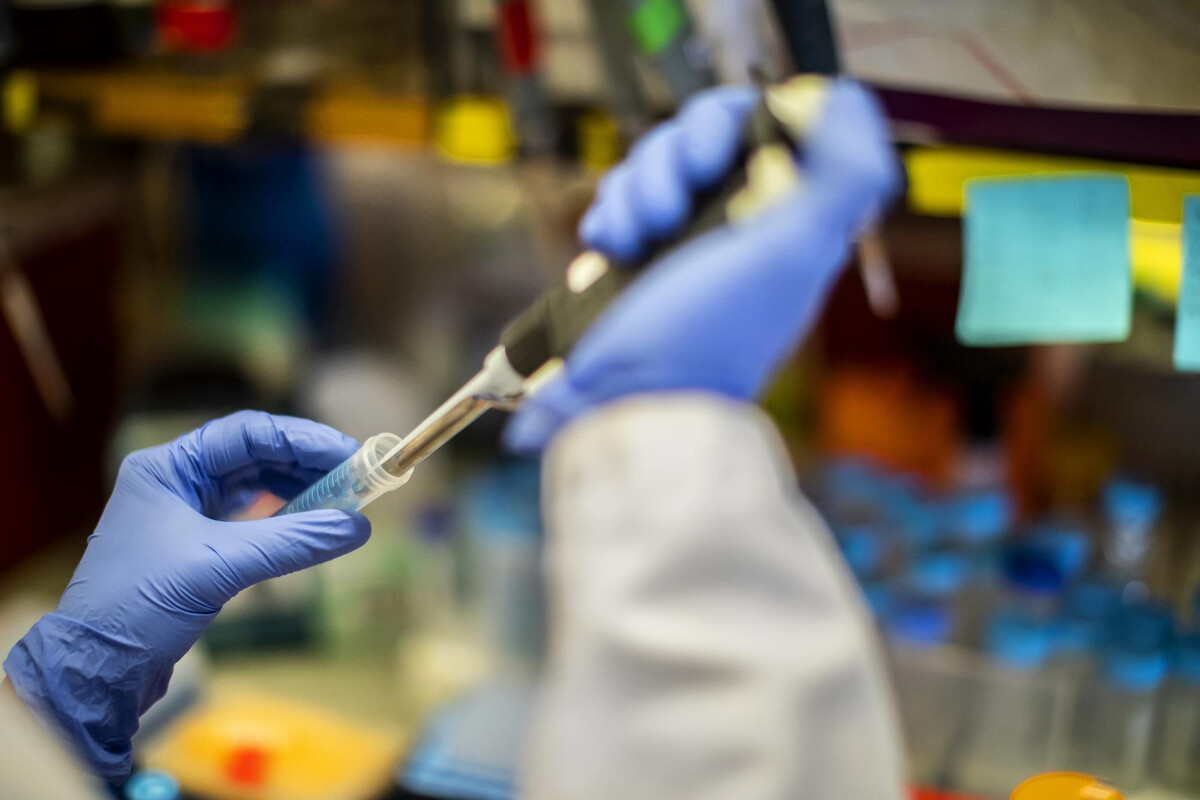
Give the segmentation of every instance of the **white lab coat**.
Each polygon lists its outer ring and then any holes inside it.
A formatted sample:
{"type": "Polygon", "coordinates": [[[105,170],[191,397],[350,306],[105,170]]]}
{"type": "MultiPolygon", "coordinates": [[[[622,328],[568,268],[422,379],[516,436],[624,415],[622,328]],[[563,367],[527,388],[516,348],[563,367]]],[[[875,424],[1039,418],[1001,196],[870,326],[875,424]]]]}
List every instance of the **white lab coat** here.
{"type": "Polygon", "coordinates": [[[824,524],[800,494],[779,439],[765,415],[751,406],[701,394],[675,394],[632,398],[593,412],[560,434],[547,454],[544,497],[547,534],[545,569],[549,603],[549,652],[521,780],[524,800],[891,800],[905,797],[902,744],[880,652],[863,604],[824,524]]]}
{"type": "Polygon", "coordinates": [[[9,800],[100,800],[105,796],[99,790],[98,781],[87,779],[61,744],[26,710],[8,685],[0,684],[0,799],[9,800]]]}

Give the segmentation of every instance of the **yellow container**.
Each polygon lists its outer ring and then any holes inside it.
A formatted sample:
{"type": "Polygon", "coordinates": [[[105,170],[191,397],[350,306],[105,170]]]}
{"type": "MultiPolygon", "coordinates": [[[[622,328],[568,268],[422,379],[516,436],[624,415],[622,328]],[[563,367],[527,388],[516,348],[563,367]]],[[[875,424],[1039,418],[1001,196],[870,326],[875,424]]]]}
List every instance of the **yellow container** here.
{"type": "Polygon", "coordinates": [[[186,793],[221,800],[369,800],[389,786],[402,753],[402,737],[389,732],[370,729],[294,702],[259,696],[248,695],[216,699],[188,713],[145,753],[146,766],[172,774],[186,793]]]}
{"type": "Polygon", "coordinates": [[[1123,800],[1123,796],[1114,788],[1102,783],[1092,776],[1070,772],[1046,773],[1033,777],[1020,784],[1010,796],[1010,800],[1123,800]]]}
{"type": "Polygon", "coordinates": [[[493,97],[461,96],[446,101],[438,108],[434,134],[435,145],[439,153],[449,160],[482,165],[502,164],[512,160],[516,153],[516,142],[509,113],[504,103],[493,97]]]}

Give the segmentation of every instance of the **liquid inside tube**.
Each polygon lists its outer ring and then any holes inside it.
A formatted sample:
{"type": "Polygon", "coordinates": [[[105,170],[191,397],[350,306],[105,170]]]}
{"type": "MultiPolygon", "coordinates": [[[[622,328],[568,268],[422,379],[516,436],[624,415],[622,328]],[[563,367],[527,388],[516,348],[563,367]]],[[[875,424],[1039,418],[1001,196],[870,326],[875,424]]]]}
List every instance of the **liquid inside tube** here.
{"type": "Polygon", "coordinates": [[[278,514],[289,514],[320,509],[359,510],[381,495],[405,484],[411,476],[412,470],[398,476],[390,474],[383,467],[384,461],[395,452],[401,442],[401,437],[391,433],[381,433],[367,440],[357,452],[287,504],[278,514]]]}

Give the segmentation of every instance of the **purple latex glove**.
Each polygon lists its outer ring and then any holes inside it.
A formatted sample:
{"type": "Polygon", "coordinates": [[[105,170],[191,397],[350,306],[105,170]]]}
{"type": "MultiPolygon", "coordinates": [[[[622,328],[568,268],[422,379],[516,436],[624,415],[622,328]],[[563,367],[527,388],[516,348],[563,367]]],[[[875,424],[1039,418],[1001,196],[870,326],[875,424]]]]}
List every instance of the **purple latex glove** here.
{"type": "MultiPolygon", "coordinates": [[[[803,146],[801,184],[788,198],[750,221],[713,231],[673,251],[648,268],[598,320],[574,349],[563,372],[528,400],[507,431],[508,444],[518,450],[539,450],[565,422],[599,405],[630,394],[678,390],[710,391],[741,399],[753,398],[809,329],[846,262],[852,242],[865,223],[879,214],[898,188],[899,171],[882,115],[870,93],[849,80],[832,83],[820,117],[803,146]]],[[[751,89],[712,89],[689,104],[677,118],[652,131],[603,182],[597,200],[579,226],[584,243],[619,260],[632,260],[682,225],[690,214],[693,196],[723,176],[739,150],[744,121],[757,100],[751,89]]]]}
{"type": "Polygon", "coordinates": [[[213,421],[171,443],[134,453],[124,460],[112,495],[56,611],[42,617],[9,654],[3,666],[18,695],[34,711],[58,726],[97,773],[108,780],[122,780],[130,770],[130,742],[140,715],[165,693],[174,664],[187,652],[230,598],[253,584],[323,562],[360,547],[370,537],[370,524],[360,513],[318,511],[244,522],[220,522],[263,487],[288,498],[354,453],[358,443],[328,427],[302,419],[246,411],[213,421]]]}

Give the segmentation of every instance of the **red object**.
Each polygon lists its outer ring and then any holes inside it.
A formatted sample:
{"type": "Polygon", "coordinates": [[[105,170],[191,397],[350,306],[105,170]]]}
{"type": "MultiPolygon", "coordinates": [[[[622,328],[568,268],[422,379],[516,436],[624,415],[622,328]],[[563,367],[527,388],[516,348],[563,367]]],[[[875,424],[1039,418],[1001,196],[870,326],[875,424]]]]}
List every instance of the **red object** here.
{"type": "Polygon", "coordinates": [[[247,786],[262,786],[266,781],[267,766],[269,758],[267,752],[259,746],[251,745],[244,745],[233,750],[230,755],[225,769],[227,777],[234,783],[247,786]]]}
{"type": "Polygon", "coordinates": [[[914,787],[911,796],[911,800],[981,800],[970,796],[924,788],[914,787]]]}
{"type": "Polygon", "coordinates": [[[504,64],[509,73],[518,76],[524,76],[534,71],[538,58],[538,44],[529,3],[525,0],[511,0],[500,5],[499,17],[500,41],[504,64]]]}
{"type": "Polygon", "coordinates": [[[160,32],[167,47],[174,51],[201,53],[213,53],[225,50],[232,44],[235,34],[235,16],[230,3],[217,0],[169,0],[159,5],[158,20],[160,32]]]}

